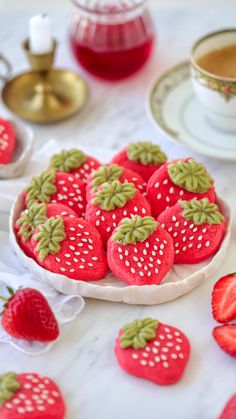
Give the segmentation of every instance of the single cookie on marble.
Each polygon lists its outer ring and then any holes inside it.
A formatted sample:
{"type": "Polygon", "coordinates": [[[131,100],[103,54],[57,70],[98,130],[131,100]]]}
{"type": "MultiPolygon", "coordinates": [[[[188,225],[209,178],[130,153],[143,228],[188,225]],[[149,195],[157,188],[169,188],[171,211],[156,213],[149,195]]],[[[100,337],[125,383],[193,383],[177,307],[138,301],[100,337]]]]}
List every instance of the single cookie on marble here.
{"type": "Polygon", "coordinates": [[[0,419],[65,419],[66,407],[63,398],[59,389],[55,382],[49,378],[35,373],[29,373],[17,374],[14,372],[7,372],[7,373],[0,375],[0,385],[1,389],[0,396],[0,419]]]}
{"type": "Polygon", "coordinates": [[[129,169],[124,168],[115,164],[105,165],[101,166],[89,176],[87,180],[86,193],[86,197],[88,202],[92,198],[97,191],[100,186],[105,183],[111,183],[115,180],[119,180],[122,183],[128,182],[133,183],[136,188],[142,193],[146,193],[146,183],[140,175],[129,169]]]}
{"type": "Polygon", "coordinates": [[[16,220],[15,224],[15,228],[17,240],[24,253],[30,257],[34,257],[31,244],[31,238],[35,231],[36,227],[41,224],[45,223],[48,218],[61,216],[62,218],[67,217],[77,218],[77,214],[72,209],[65,205],[57,203],[53,204],[39,203],[35,202],[28,208],[21,212],[20,217],[16,220]]]}
{"type": "Polygon", "coordinates": [[[131,323],[124,326],[120,331],[115,346],[115,353],[119,364],[125,371],[132,375],[152,381],[157,384],[162,385],[169,385],[177,383],[182,377],[189,359],[190,353],[190,345],[186,336],[178,328],[161,323],[157,320],[152,318],[147,318],[140,320],[135,320],[131,323]]]}
{"type": "Polygon", "coordinates": [[[135,215],[151,215],[151,211],[149,203],[139,190],[136,189],[132,183],[122,183],[116,180],[111,183],[103,183],[91,201],[87,203],[85,218],[97,228],[101,235],[105,247],[109,238],[114,230],[122,219],[126,217],[131,217],[135,215]]]}
{"type": "Polygon", "coordinates": [[[219,419],[236,419],[236,392],[230,399],[225,406],[224,409],[219,417],[219,419]]]}
{"type": "Polygon", "coordinates": [[[93,281],[101,279],[105,276],[107,269],[107,261],[103,246],[102,240],[98,231],[92,224],[85,220],[77,218],[65,218],[59,217],[55,218],[51,217],[43,224],[37,227],[34,234],[31,239],[31,245],[37,262],[44,268],[52,272],[63,275],[76,280],[93,281]]]}
{"type": "Polygon", "coordinates": [[[51,159],[49,164],[50,168],[60,172],[70,173],[84,182],[87,182],[87,177],[95,170],[100,166],[100,162],[95,158],[91,156],[87,155],[82,151],[78,149],[74,149],[66,150],[62,149],[59,153],[54,154],[51,159]]]}
{"type": "Polygon", "coordinates": [[[157,216],[166,209],[176,204],[180,200],[190,200],[194,198],[202,199],[202,198],[207,197],[210,202],[215,202],[215,198],[214,181],[208,173],[204,165],[196,162],[194,158],[188,158],[186,159],[181,159],[166,163],[157,171],[153,175],[150,179],[147,186],[147,197],[151,206],[153,216],[157,216]]]}
{"type": "Polygon", "coordinates": [[[15,131],[13,126],[9,121],[2,119],[0,119],[0,164],[8,164],[11,162],[13,154],[16,144],[16,136],[15,131]]]}
{"type": "Polygon", "coordinates": [[[130,144],[114,156],[111,162],[131,170],[140,174],[146,183],[156,170],[160,168],[162,164],[166,162],[167,158],[165,154],[158,145],[149,141],[143,141],[141,142],[136,142],[130,144]]]}
{"type": "Polygon", "coordinates": [[[86,186],[84,182],[70,174],[58,172],[52,170],[50,171],[44,171],[38,176],[34,176],[29,184],[25,189],[26,199],[26,206],[30,206],[33,202],[58,203],[69,206],[79,217],[84,217],[86,204],[86,186]]]}
{"type": "Polygon", "coordinates": [[[201,262],[211,257],[216,253],[220,246],[224,236],[226,225],[226,221],[218,206],[214,203],[210,203],[208,199],[204,198],[200,200],[194,198],[189,201],[181,201],[172,207],[165,210],[157,219],[161,226],[168,231],[174,242],[175,254],[174,264],[193,264],[201,262]]]}
{"type": "Polygon", "coordinates": [[[121,279],[129,285],[143,285],[160,284],[173,265],[174,257],[174,250],[173,241],[168,232],[161,228],[152,216],[140,216],[136,215],[131,218],[124,218],[117,227],[108,241],[107,250],[108,265],[111,271],[117,278],[121,279]]]}

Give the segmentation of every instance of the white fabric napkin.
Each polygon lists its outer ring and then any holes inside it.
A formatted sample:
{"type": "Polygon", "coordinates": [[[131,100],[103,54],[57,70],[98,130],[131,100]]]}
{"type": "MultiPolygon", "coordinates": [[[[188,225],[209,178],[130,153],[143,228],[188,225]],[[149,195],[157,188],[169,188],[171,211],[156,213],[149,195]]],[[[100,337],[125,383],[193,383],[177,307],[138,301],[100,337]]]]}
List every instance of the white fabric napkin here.
{"type": "MultiPolygon", "coordinates": [[[[59,293],[54,289],[48,285],[39,281],[38,278],[24,270],[19,263],[9,244],[8,233],[0,232],[0,295],[7,297],[8,293],[6,286],[8,286],[16,290],[21,286],[34,288],[41,292],[47,299],[49,304],[53,311],[59,325],[60,326],[73,320],[82,310],[84,306],[84,301],[82,297],[73,295],[67,296],[59,293]]],[[[0,323],[0,342],[10,344],[21,351],[31,355],[38,355],[49,350],[55,342],[50,343],[30,342],[15,339],[11,337],[5,332],[0,323]]],[[[1,312],[4,303],[0,301],[0,310],[1,312]]]]}

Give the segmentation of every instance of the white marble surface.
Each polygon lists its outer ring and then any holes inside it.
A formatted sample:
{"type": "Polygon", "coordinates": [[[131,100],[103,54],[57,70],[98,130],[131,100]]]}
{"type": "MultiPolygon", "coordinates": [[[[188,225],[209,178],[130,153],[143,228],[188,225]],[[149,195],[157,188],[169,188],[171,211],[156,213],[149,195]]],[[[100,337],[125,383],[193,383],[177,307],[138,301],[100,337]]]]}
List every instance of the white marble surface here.
{"type": "MultiPolygon", "coordinates": [[[[235,250],[236,238],[234,225],[233,240],[226,259],[217,274],[196,290],[180,299],[165,305],[153,307],[132,306],[87,300],[85,310],[77,320],[63,329],[61,339],[53,348],[51,352],[36,358],[23,355],[5,344],[0,347],[1,370],[5,371],[5,363],[9,369],[20,371],[34,371],[46,373],[57,381],[63,391],[68,407],[68,419],[143,419],[216,419],[225,402],[236,389],[235,359],[227,355],[218,348],[211,336],[212,329],[215,325],[211,315],[210,297],[214,281],[224,273],[235,271],[235,250]],[[128,376],[118,368],[113,352],[114,341],[118,328],[136,317],[154,316],[165,322],[181,328],[190,339],[192,350],[190,361],[182,381],[175,386],[165,388],[128,376]]],[[[50,138],[55,137],[63,144],[72,139],[76,145],[85,144],[94,147],[102,145],[115,150],[133,139],[149,138],[159,142],[171,158],[190,155],[188,150],[176,146],[158,135],[145,114],[144,100],[146,89],[151,80],[172,64],[187,57],[190,46],[197,37],[207,31],[224,26],[235,26],[236,9],[216,9],[208,8],[201,12],[160,10],[156,10],[154,15],[158,31],[158,39],[156,51],[148,65],[136,76],[126,81],[114,85],[101,82],[88,77],[91,89],[90,101],[82,114],[64,123],[48,127],[34,127],[38,148],[50,138]]],[[[21,40],[26,36],[27,14],[12,13],[0,15],[0,30],[1,51],[11,59],[15,72],[26,68],[26,62],[20,47],[21,40]]],[[[206,164],[215,178],[218,192],[236,209],[235,163],[230,164],[195,155],[206,164]]],[[[57,58],[57,64],[66,67],[77,68],[67,48],[66,33],[66,13],[52,13],[56,38],[61,40],[57,58]]],[[[0,228],[6,229],[8,214],[1,214],[0,228]]],[[[0,104],[0,113],[4,116],[9,116],[6,110],[0,104]]]]}

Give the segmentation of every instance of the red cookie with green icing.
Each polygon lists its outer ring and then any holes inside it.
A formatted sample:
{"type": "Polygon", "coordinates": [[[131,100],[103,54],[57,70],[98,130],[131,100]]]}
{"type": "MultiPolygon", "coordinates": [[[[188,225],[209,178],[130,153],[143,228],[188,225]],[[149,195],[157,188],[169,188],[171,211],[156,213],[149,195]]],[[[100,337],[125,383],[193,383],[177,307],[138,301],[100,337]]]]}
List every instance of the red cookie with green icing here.
{"type": "Polygon", "coordinates": [[[107,255],[109,268],[117,278],[121,279],[129,285],[143,285],[160,284],[163,279],[172,266],[174,259],[174,251],[173,240],[167,232],[159,226],[155,219],[149,216],[143,217],[136,215],[131,218],[124,218],[120,223],[113,233],[108,242],[107,249],[107,255]]]}
{"type": "Polygon", "coordinates": [[[124,326],[120,331],[115,346],[115,352],[119,365],[127,372],[132,375],[152,381],[157,384],[162,385],[171,385],[177,383],[182,377],[189,359],[190,351],[190,345],[186,336],[178,328],[161,323],[157,320],[152,318],[146,318],[142,320],[135,320],[131,323],[124,326]]]}
{"type": "Polygon", "coordinates": [[[225,276],[221,278],[215,283],[214,288],[212,294],[212,311],[214,319],[218,322],[223,323],[236,319],[236,274],[235,272],[225,276]]]}
{"type": "Polygon", "coordinates": [[[36,231],[31,240],[31,244],[33,248],[34,254],[39,264],[46,269],[57,274],[60,274],[76,280],[93,281],[99,280],[105,276],[107,269],[107,262],[101,238],[97,230],[92,224],[85,220],[76,218],[77,219],[57,217],[48,219],[45,223],[37,227],[36,231]]]}
{"type": "Polygon", "coordinates": [[[146,190],[146,184],[143,179],[139,174],[134,172],[131,170],[122,167],[115,164],[110,164],[112,165],[101,166],[89,176],[87,180],[86,193],[87,201],[89,201],[97,191],[101,185],[107,182],[111,184],[114,180],[118,180],[122,183],[128,182],[133,183],[136,188],[143,194],[146,190]]]}
{"type": "Polygon", "coordinates": [[[210,202],[215,202],[215,197],[214,182],[210,175],[208,174],[204,165],[198,163],[192,158],[187,158],[173,161],[165,164],[155,173],[153,175],[150,179],[147,186],[147,197],[151,205],[153,216],[157,216],[166,209],[176,204],[180,200],[190,200],[194,198],[202,199],[202,198],[207,197],[210,202]]]}
{"type": "Polygon", "coordinates": [[[20,246],[23,250],[28,256],[33,257],[33,254],[31,244],[31,238],[37,226],[41,224],[45,223],[48,218],[61,216],[62,218],[66,217],[77,218],[77,214],[73,210],[67,206],[62,204],[51,204],[39,203],[34,203],[28,208],[21,212],[20,216],[15,223],[15,227],[17,239],[20,246]]]}
{"type": "Polygon", "coordinates": [[[50,161],[50,168],[55,170],[59,172],[71,173],[77,178],[81,179],[84,182],[86,182],[89,175],[100,166],[100,162],[95,158],[91,156],[86,155],[85,153],[80,150],[76,149],[72,149],[68,150],[62,150],[58,153],[53,155],[50,161]]]}
{"type": "Polygon", "coordinates": [[[141,175],[143,179],[147,182],[156,170],[159,169],[162,164],[166,162],[167,158],[165,154],[158,145],[148,141],[144,141],[130,144],[117,154],[113,157],[112,162],[118,164],[118,165],[131,170],[141,175]]]}
{"type": "Polygon", "coordinates": [[[84,182],[70,174],[53,171],[44,171],[38,176],[33,177],[29,185],[25,188],[26,196],[26,202],[27,206],[31,205],[33,202],[58,203],[68,206],[71,209],[76,213],[78,217],[84,217],[86,204],[86,187],[84,182]]]}
{"type": "Polygon", "coordinates": [[[134,215],[151,215],[151,211],[150,206],[145,197],[136,189],[132,183],[122,183],[116,180],[111,183],[104,183],[94,196],[93,200],[87,203],[85,218],[97,228],[101,235],[104,244],[106,247],[107,242],[113,231],[124,217],[131,217],[134,215]]]}
{"type": "Polygon", "coordinates": [[[10,122],[3,119],[0,119],[0,164],[7,164],[11,162],[13,154],[16,144],[16,137],[15,130],[13,126],[10,122]]]}
{"type": "Polygon", "coordinates": [[[224,351],[233,357],[236,357],[236,324],[226,324],[224,325],[218,326],[214,328],[212,333],[215,340],[222,350],[224,351]]]}
{"type": "Polygon", "coordinates": [[[58,386],[50,378],[34,373],[29,373],[17,374],[14,372],[7,372],[7,373],[0,375],[0,385],[1,389],[0,396],[0,419],[65,419],[66,409],[64,401],[58,386]]]}
{"type": "Polygon", "coordinates": [[[236,419],[236,392],[230,399],[225,406],[223,411],[219,417],[219,419],[236,419]]]}
{"type": "Polygon", "coordinates": [[[215,254],[219,248],[223,239],[226,226],[226,220],[219,210],[217,205],[209,202],[207,198],[199,200],[195,198],[190,201],[181,201],[172,207],[167,209],[158,217],[158,221],[163,228],[166,229],[173,239],[175,250],[175,258],[174,263],[193,264],[201,262],[209,258],[215,254]]]}

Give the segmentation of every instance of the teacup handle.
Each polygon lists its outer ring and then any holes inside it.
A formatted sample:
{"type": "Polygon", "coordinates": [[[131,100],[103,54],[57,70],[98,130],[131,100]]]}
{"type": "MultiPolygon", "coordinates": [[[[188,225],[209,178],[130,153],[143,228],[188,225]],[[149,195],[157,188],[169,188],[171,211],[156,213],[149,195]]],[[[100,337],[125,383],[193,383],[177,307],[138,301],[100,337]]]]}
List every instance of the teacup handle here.
{"type": "Polygon", "coordinates": [[[0,80],[3,80],[1,81],[6,82],[9,78],[11,74],[12,70],[12,66],[10,62],[8,60],[4,55],[0,53],[0,63],[1,61],[4,65],[6,70],[5,73],[6,74],[0,74],[0,80]]]}

